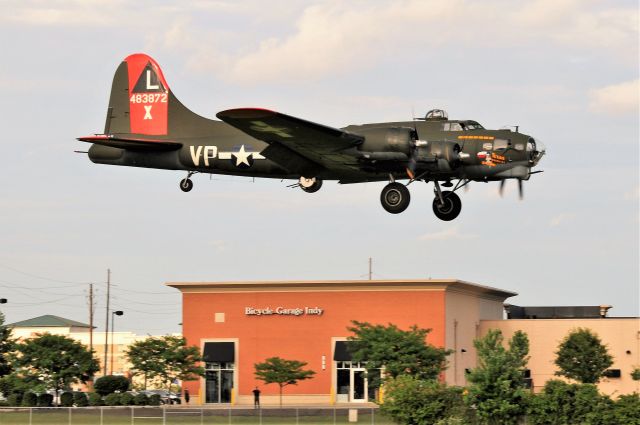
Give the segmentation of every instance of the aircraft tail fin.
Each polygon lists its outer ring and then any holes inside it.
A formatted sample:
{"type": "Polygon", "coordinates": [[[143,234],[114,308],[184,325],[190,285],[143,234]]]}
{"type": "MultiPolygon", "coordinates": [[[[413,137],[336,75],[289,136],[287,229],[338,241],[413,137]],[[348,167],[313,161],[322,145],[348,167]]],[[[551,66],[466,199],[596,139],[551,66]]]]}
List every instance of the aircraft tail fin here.
{"type": "Polygon", "coordinates": [[[188,109],[174,96],[168,85],[160,67],[154,59],[144,53],[137,53],[127,56],[116,70],[113,81],[105,125],[104,135],[113,135],[122,139],[135,139],[174,140],[181,137],[196,137],[202,134],[210,134],[220,122],[201,117],[188,109]]]}

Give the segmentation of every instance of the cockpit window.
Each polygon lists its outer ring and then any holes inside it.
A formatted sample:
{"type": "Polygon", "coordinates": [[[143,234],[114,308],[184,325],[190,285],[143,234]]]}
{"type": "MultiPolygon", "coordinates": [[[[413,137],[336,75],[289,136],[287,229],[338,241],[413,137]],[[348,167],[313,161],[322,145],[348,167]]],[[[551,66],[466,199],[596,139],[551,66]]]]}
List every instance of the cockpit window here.
{"type": "Polygon", "coordinates": [[[484,127],[478,123],[472,122],[468,122],[466,123],[465,124],[465,129],[468,130],[473,130],[484,129],[484,127]]]}

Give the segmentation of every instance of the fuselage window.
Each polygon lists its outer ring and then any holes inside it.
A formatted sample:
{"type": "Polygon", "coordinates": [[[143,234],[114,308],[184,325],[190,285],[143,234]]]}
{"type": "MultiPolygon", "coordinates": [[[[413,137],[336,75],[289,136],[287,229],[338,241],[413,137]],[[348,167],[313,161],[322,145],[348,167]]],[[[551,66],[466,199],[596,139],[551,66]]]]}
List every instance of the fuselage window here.
{"type": "Polygon", "coordinates": [[[503,139],[495,139],[494,141],[494,145],[493,149],[495,150],[506,149],[509,147],[510,143],[510,141],[503,139]]]}
{"type": "Polygon", "coordinates": [[[450,123],[450,130],[448,131],[462,131],[463,129],[460,123],[450,123]]]}

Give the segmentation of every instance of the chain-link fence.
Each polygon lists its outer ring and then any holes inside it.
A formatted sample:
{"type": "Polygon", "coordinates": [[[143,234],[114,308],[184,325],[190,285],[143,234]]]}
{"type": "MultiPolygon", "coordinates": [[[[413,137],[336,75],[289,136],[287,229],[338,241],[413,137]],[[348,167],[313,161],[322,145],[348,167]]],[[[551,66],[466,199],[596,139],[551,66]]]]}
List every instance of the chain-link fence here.
{"type": "Polygon", "coordinates": [[[82,425],[123,425],[127,424],[150,425],[170,425],[247,424],[261,425],[266,424],[281,425],[304,424],[367,424],[390,425],[395,423],[380,415],[377,409],[368,407],[348,408],[308,408],[263,408],[259,409],[239,408],[157,407],[116,407],[26,408],[0,408],[0,425],[35,425],[39,424],[82,425]]]}

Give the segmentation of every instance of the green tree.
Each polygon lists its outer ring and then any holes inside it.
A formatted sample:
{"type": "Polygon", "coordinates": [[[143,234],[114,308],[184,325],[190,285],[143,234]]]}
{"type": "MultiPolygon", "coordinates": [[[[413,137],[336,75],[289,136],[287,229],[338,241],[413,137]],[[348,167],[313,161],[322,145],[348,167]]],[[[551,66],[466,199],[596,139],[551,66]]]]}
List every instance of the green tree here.
{"type": "Polygon", "coordinates": [[[388,378],[385,382],[385,393],[384,402],[380,408],[383,414],[400,424],[433,424],[451,418],[456,418],[462,423],[468,424],[473,422],[473,414],[465,407],[463,399],[463,389],[459,387],[448,387],[434,380],[425,381],[409,375],[400,375],[395,378],[388,378]]]}
{"type": "Polygon", "coordinates": [[[10,373],[12,369],[8,358],[9,354],[13,351],[15,344],[15,340],[11,338],[11,329],[5,325],[5,318],[4,314],[0,312],[0,378],[4,377],[10,373]]]}
{"type": "Polygon", "coordinates": [[[529,343],[527,335],[521,331],[517,331],[510,340],[508,349],[503,346],[503,334],[498,330],[490,330],[485,337],[475,340],[474,345],[477,351],[478,361],[478,367],[472,370],[467,379],[471,383],[467,397],[467,402],[476,409],[478,417],[483,423],[492,424],[516,424],[525,413],[530,391],[525,388],[524,373],[528,359],[529,343]]]}
{"type": "Polygon", "coordinates": [[[446,367],[446,356],[453,351],[436,347],[427,343],[426,338],[431,329],[421,329],[415,325],[406,331],[400,329],[394,324],[384,325],[373,325],[367,322],[352,321],[353,325],[347,329],[354,334],[350,339],[349,349],[353,362],[363,362],[366,366],[370,385],[379,386],[380,380],[379,369],[384,368],[386,377],[393,378],[406,374],[425,380],[434,380],[446,367]]]}
{"type": "Polygon", "coordinates": [[[280,407],[282,407],[282,400],[283,388],[288,385],[296,385],[298,381],[309,379],[315,375],[315,371],[302,369],[308,363],[295,360],[288,360],[277,357],[274,357],[265,359],[265,362],[255,364],[255,374],[256,378],[263,381],[267,384],[275,383],[279,385],[280,407]]]}
{"type": "Polygon", "coordinates": [[[204,369],[200,364],[203,360],[197,347],[187,345],[185,337],[167,335],[162,337],[150,337],[142,341],[132,344],[125,353],[128,360],[132,365],[132,370],[137,374],[145,376],[145,388],[147,379],[159,378],[169,389],[172,382],[176,380],[193,380],[204,375],[204,369]]]}
{"type": "Polygon", "coordinates": [[[632,379],[636,381],[640,381],[640,367],[635,367],[632,371],[630,375],[631,375],[632,379]]]}
{"type": "Polygon", "coordinates": [[[64,336],[45,333],[17,344],[13,362],[15,375],[21,379],[36,380],[48,389],[54,389],[57,395],[61,389],[67,388],[72,384],[79,382],[86,383],[99,369],[99,363],[88,348],[79,342],[64,336]]]}
{"type": "Polygon", "coordinates": [[[167,344],[162,338],[150,337],[143,340],[137,341],[132,344],[126,349],[125,354],[126,358],[132,365],[131,370],[135,376],[143,376],[144,380],[143,389],[147,389],[148,380],[160,375],[161,370],[163,366],[163,355],[167,348],[167,344]]]}
{"type": "Polygon", "coordinates": [[[590,330],[585,328],[579,328],[570,332],[559,345],[555,362],[559,369],[555,374],[561,376],[583,383],[594,384],[598,383],[603,376],[604,372],[613,364],[613,358],[608,352],[607,347],[603,344],[598,336],[590,330]]]}

